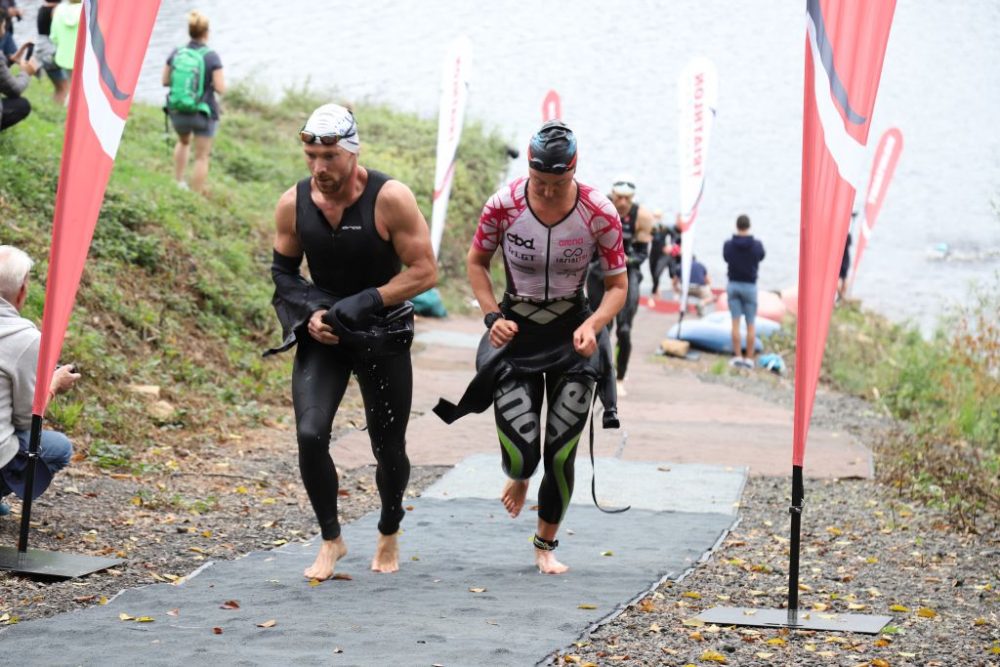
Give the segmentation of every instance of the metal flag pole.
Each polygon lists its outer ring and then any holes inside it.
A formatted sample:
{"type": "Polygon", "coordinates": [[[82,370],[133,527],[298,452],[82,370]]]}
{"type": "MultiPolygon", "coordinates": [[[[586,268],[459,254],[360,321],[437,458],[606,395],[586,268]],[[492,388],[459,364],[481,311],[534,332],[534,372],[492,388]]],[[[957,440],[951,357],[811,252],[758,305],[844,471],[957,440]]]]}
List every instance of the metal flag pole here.
{"type": "Polygon", "coordinates": [[[789,552],[789,572],[787,610],[731,607],[714,607],[694,617],[706,623],[719,625],[793,629],[819,631],[838,631],[868,634],[878,634],[884,626],[892,621],[892,617],[883,615],[841,614],[833,613],[815,614],[806,610],[800,610],[798,595],[799,587],[801,519],[804,501],[804,489],[802,467],[793,464],[792,477],[792,501],[789,508],[791,523],[789,552]]]}

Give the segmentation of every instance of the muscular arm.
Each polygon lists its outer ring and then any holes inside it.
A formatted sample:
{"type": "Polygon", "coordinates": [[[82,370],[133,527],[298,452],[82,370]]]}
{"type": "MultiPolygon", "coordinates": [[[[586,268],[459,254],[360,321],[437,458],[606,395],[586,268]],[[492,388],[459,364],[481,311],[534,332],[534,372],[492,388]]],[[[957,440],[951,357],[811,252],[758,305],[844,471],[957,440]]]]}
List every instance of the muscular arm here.
{"type": "Polygon", "coordinates": [[[649,243],[652,239],[653,235],[654,217],[651,211],[645,208],[640,206],[637,214],[635,234],[635,241],[642,243],[649,243]]]}
{"type": "Polygon", "coordinates": [[[433,287],[437,280],[437,268],[430,240],[429,228],[409,188],[398,181],[389,181],[383,186],[376,203],[376,219],[387,231],[396,253],[407,269],[394,276],[387,284],[377,287],[385,306],[398,304],[433,287]]]}
{"type": "Polygon", "coordinates": [[[296,189],[293,185],[280,198],[275,211],[276,232],[274,242],[274,250],[288,257],[301,257],[303,253],[296,231],[295,223],[296,205],[296,189]]]}

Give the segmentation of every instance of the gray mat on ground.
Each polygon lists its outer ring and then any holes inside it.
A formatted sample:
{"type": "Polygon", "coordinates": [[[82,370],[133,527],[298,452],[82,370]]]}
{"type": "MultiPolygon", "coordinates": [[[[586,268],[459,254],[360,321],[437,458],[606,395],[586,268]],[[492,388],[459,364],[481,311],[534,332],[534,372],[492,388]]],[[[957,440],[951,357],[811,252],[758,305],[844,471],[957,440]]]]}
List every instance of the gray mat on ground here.
{"type": "MultiPolygon", "coordinates": [[[[630,461],[611,458],[597,458],[596,463],[598,501],[606,508],[630,506],[634,509],[665,510],[688,512],[712,512],[736,515],[748,468],[698,464],[685,464],[630,461]]],[[[476,454],[464,459],[422,494],[424,498],[458,498],[471,497],[487,499],[498,498],[506,477],[501,468],[499,457],[494,454],[476,454]]],[[[589,461],[580,456],[576,462],[576,480],[571,503],[592,506],[591,479],[593,474],[589,461]]],[[[528,505],[535,500],[542,474],[535,474],[529,484],[528,505]]]]}
{"type": "Polygon", "coordinates": [[[623,515],[608,516],[591,507],[573,507],[565,519],[558,556],[572,568],[565,576],[541,576],[532,565],[533,512],[509,520],[496,500],[465,499],[448,501],[420,498],[405,520],[400,573],[381,576],[367,571],[378,520],[373,513],[343,528],[351,552],[337,568],[354,579],[311,586],[300,575],[315,555],[316,544],[295,544],[228,562],[217,562],[180,586],[161,584],[126,591],[106,605],[8,627],[0,635],[4,656],[17,656],[20,664],[69,665],[280,665],[531,665],[575,641],[583,631],[668,575],[677,577],[703,555],[733,523],[732,516],[633,510],[623,515]],[[119,613],[156,619],[147,623],[119,620],[119,613]],[[221,609],[226,600],[238,600],[239,609],[221,609]],[[256,625],[272,619],[277,623],[269,629],[256,625]]]}

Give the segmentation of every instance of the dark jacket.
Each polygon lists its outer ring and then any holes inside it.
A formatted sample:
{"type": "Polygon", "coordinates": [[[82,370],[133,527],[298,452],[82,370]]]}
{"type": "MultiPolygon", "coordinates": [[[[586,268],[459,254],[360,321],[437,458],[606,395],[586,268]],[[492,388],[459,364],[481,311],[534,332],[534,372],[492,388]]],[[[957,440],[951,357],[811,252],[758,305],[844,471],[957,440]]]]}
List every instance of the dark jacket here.
{"type": "MultiPolygon", "coordinates": [[[[30,78],[26,73],[22,71],[15,76],[10,70],[5,57],[0,54],[0,95],[7,97],[19,97],[28,85],[30,78]]],[[[2,110],[2,97],[0,97],[0,110],[2,110]]]]}
{"type": "Polygon", "coordinates": [[[756,283],[758,274],[758,266],[765,256],[765,251],[763,245],[751,235],[734,235],[731,239],[724,243],[723,256],[728,265],[728,279],[732,282],[756,283]]]}

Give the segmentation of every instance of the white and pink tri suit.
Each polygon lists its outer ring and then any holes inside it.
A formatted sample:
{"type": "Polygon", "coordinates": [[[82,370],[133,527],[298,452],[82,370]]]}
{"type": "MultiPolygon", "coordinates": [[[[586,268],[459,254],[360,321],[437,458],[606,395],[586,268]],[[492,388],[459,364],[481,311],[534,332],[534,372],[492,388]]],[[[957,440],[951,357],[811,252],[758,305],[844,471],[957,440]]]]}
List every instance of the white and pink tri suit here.
{"type": "Polygon", "coordinates": [[[572,297],[580,291],[585,281],[589,262],[597,247],[601,266],[605,275],[615,275],[626,271],[626,258],[623,248],[621,221],[615,208],[605,196],[593,187],[579,183],[576,205],[564,219],[551,226],[543,224],[532,211],[526,198],[527,177],[522,177],[497,191],[486,204],[481,215],[472,246],[481,251],[492,253],[502,245],[508,293],[534,301],[545,301],[572,297]]]}

